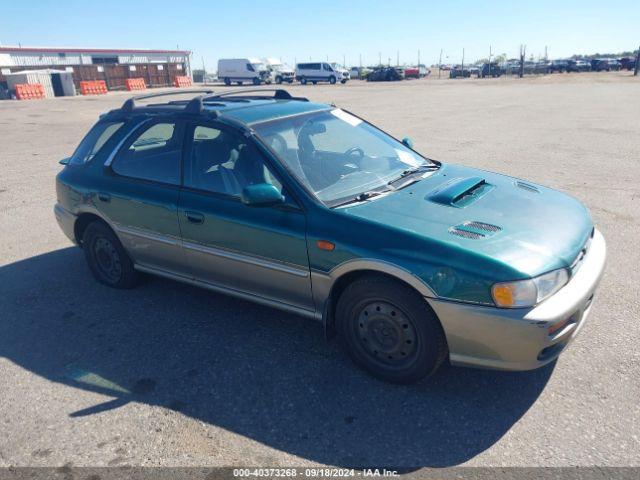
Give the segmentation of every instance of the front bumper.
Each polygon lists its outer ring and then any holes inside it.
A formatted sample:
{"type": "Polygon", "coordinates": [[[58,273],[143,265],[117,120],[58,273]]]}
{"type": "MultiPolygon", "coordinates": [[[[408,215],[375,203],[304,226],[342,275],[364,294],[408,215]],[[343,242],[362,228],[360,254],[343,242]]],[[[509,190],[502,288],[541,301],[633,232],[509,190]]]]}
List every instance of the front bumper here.
{"type": "Polygon", "coordinates": [[[427,299],[441,321],[448,343],[451,363],[455,365],[510,370],[528,370],[540,367],[556,359],[582,328],[591,309],[593,297],[603,274],[606,261],[606,243],[600,232],[596,230],[588,252],[578,270],[568,283],[554,295],[535,307],[527,309],[510,309],[473,305],[438,299],[427,299]],[[548,328],[562,323],[567,322],[557,330],[550,334],[548,328]]]}
{"type": "Polygon", "coordinates": [[[75,229],[75,223],[77,216],[67,210],[59,204],[54,205],[54,213],[59,226],[63,232],[75,245],[76,241],[74,227],[75,229]]]}

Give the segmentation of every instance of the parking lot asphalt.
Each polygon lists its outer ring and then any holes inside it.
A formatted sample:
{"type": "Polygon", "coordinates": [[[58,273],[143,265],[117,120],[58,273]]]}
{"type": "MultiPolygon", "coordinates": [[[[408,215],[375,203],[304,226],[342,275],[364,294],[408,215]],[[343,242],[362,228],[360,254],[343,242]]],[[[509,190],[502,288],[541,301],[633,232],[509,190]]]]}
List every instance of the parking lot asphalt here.
{"type": "Polygon", "coordinates": [[[509,373],[445,367],[433,378],[413,386],[390,385],[374,380],[353,366],[336,341],[325,342],[321,326],[296,316],[166,280],[152,278],[136,290],[118,291],[99,285],[92,279],[80,250],[73,247],[59,229],[52,213],[59,159],[69,155],[100,112],[120,106],[127,94],[20,102],[0,101],[0,413],[0,466],[50,465],[295,466],[318,464],[345,466],[383,465],[412,468],[424,466],[640,466],[640,248],[640,116],[640,80],[626,73],[557,75],[519,80],[419,80],[390,84],[351,82],[346,85],[293,86],[289,90],[315,100],[333,102],[375,123],[397,137],[412,136],[417,150],[429,157],[526,178],[570,193],[585,203],[608,242],[609,262],[589,320],[578,338],[554,365],[533,372],[509,373]]]}

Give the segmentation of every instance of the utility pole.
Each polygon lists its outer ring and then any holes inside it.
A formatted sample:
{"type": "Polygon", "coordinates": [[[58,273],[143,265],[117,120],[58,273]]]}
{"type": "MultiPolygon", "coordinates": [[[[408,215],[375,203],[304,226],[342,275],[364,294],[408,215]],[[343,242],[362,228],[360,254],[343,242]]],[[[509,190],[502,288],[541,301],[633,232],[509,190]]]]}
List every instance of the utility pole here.
{"type": "Polygon", "coordinates": [[[640,48],[639,46],[638,51],[636,57],[636,59],[634,71],[634,76],[638,76],[640,63],[640,48]]]}
{"type": "Polygon", "coordinates": [[[491,62],[492,52],[492,48],[490,44],[489,55],[489,77],[493,76],[492,75],[491,68],[492,70],[491,62]]]}
{"type": "Polygon", "coordinates": [[[438,68],[438,77],[439,79],[441,75],[442,57],[443,51],[441,48],[440,52],[438,68]]]}
{"type": "Polygon", "coordinates": [[[526,45],[521,45],[520,48],[520,59],[519,74],[519,78],[523,78],[524,72],[524,63],[526,55],[526,45]]]}
{"type": "Polygon", "coordinates": [[[463,46],[462,53],[462,58],[461,65],[462,75],[464,79],[464,66],[465,50],[463,46]]]}
{"type": "Polygon", "coordinates": [[[418,70],[420,67],[420,50],[418,50],[418,70]]]}
{"type": "Polygon", "coordinates": [[[545,61],[548,61],[548,46],[545,45],[545,61]]]}
{"type": "Polygon", "coordinates": [[[359,67],[362,68],[362,54],[359,54],[359,67]]]}
{"type": "Polygon", "coordinates": [[[381,55],[381,52],[379,52],[379,65],[382,66],[382,62],[381,57],[382,59],[381,55]]]}
{"type": "Polygon", "coordinates": [[[344,53],[343,56],[343,63],[342,65],[345,69],[346,67],[346,58],[344,53]]]}
{"type": "Polygon", "coordinates": [[[400,66],[399,63],[399,50],[397,50],[397,64],[398,68],[400,66]]]}

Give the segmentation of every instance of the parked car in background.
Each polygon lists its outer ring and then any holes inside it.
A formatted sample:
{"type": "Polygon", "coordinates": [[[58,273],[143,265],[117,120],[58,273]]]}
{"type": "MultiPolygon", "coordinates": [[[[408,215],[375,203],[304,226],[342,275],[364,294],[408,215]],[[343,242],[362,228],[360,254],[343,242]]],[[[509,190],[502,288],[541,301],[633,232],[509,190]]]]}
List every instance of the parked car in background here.
{"type": "Polygon", "coordinates": [[[404,77],[407,78],[416,78],[414,79],[420,78],[420,69],[417,67],[405,67],[404,70],[404,77]]]}
{"type": "Polygon", "coordinates": [[[349,72],[341,68],[334,68],[329,63],[323,62],[314,62],[312,63],[298,63],[296,67],[295,77],[300,83],[304,85],[311,81],[314,85],[320,82],[328,82],[332,84],[339,82],[345,84],[349,79],[349,72]]]}
{"type": "Polygon", "coordinates": [[[349,77],[350,79],[354,79],[365,80],[367,75],[372,70],[366,67],[352,67],[349,71],[349,77]]]}
{"type": "Polygon", "coordinates": [[[591,70],[598,72],[607,71],[605,72],[614,71],[619,71],[621,66],[618,60],[610,58],[600,58],[596,59],[591,59],[591,70]]]}
{"type": "MultiPolygon", "coordinates": [[[[296,98],[281,89],[272,94],[262,89],[248,94],[239,91],[197,96],[189,100],[141,105],[137,101],[168,95],[161,93],[130,99],[120,108],[100,116],[56,178],[55,218],[66,236],[81,247],[94,279],[110,288],[135,288],[144,272],[274,307],[318,321],[327,332],[336,332],[355,363],[382,380],[401,383],[414,382],[435,372],[443,363],[506,370],[531,370],[553,362],[579,333],[590,311],[605,266],[606,244],[582,202],[556,190],[500,174],[432,160],[414,151],[408,138],[401,142],[369,123],[337,107],[296,98]]],[[[233,331],[228,340],[237,351],[244,345],[233,331]]]]}
{"type": "Polygon", "coordinates": [[[480,72],[480,76],[483,78],[488,77],[499,77],[505,74],[505,70],[496,62],[489,63],[484,63],[480,72]]]}
{"type": "Polygon", "coordinates": [[[579,59],[577,60],[567,60],[567,72],[586,72],[591,71],[591,63],[586,60],[579,59]]]}
{"type": "MultiPolygon", "coordinates": [[[[343,78],[350,79],[350,74],[348,69],[344,66],[338,63],[334,62],[333,62],[329,64],[334,71],[337,72],[342,75],[343,78]]],[[[346,79],[345,82],[341,82],[346,84],[346,79]]]]}
{"type": "Polygon", "coordinates": [[[236,59],[220,59],[218,62],[218,78],[223,81],[227,86],[234,82],[240,85],[246,82],[254,85],[258,85],[271,82],[271,76],[269,71],[265,65],[260,59],[254,58],[240,58],[236,59]]]}
{"type": "Polygon", "coordinates": [[[470,65],[468,68],[469,71],[471,76],[473,76],[480,77],[481,71],[481,66],[479,65],[470,65]]]}
{"type": "Polygon", "coordinates": [[[468,78],[471,76],[471,72],[468,68],[464,67],[464,68],[460,65],[455,65],[449,72],[449,78],[468,78]]]}
{"type": "Polygon", "coordinates": [[[271,80],[273,83],[280,84],[284,82],[291,84],[294,80],[295,76],[295,72],[293,68],[276,58],[264,58],[263,61],[270,73],[271,80]]]}
{"type": "Polygon", "coordinates": [[[400,72],[396,68],[392,67],[376,67],[367,77],[367,81],[399,81],[403,79],[403,77],[400,72]]]}
{"type": "Polygon", "coordinates": [[[620,69],[630,70],[634,70],[636,65],[636,57],[623,57],[619,59],[618,60],[620,65],[620,69]]]}
{"type": "Polygon", "coordinates": [[[552,60],[552,61],[548,63],[548,68],[547,73],[564,73],[568,71],[568,64],[567,60],[552,60]]]}
{"type": "Polygon", "coordinates": [[[501,66],[504,68],[506,74],[512,75],[516,75],[519,74],[520,68],[520,62],[515,60],[511,60],[506,62],[501,66]]]}

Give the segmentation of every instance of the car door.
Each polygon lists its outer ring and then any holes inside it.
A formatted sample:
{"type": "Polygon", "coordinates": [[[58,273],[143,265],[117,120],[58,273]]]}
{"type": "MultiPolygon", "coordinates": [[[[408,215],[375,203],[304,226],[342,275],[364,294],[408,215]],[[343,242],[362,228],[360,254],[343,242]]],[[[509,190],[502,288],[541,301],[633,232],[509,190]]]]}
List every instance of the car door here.
{"type": "Polygon", "coordinates": [[[189,274],[182,248],[177,211],[177,205],[180,187],[182,150],[185,124],[171,119],[157,119],[144,122],[131,133],[114,155],[108,158],[105,165],[104,183],[98,187],[96,206],[100,213],[111,223],[123,245],[137,265],[151,269],[171,272],[175,274],[189,274]]]}
{"type": "Polygon", "coordinates": [[[178,210],[184,250],[193,275],[196,279],[218,287],[251,295],[267,301],[273,301],[309,311],[313,311],[313,305],[306,242],[306,219],[303,210],[291,199],[252,140],[229,127],[215,123],[194,123],[188,128],[183,181],[178,210]],[[241,202],[240,195],[245,186],[259,183],[272,183],[285,195],[285,203],[276,206],[260,207],[247,206],[241,202]]]}

